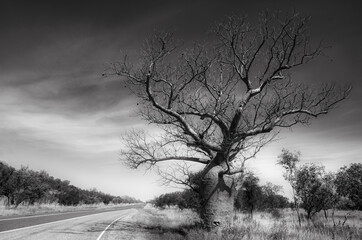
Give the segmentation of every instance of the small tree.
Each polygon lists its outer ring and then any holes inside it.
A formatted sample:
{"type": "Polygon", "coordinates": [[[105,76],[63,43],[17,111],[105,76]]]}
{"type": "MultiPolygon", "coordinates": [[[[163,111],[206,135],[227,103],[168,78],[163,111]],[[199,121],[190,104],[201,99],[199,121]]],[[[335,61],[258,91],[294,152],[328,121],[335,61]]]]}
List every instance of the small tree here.
{"type": "Polygon", "coordinates": [[[124,136],[125,147],[122,155],[130,168],[137,168],[143,165],[151,166],[163,161],[184,161],[195,162],[203,165],[202,190],[201,195],[203,200],[201,216],[206,226],[210,228],[220,224],[226,215],[231,219],[235,193],[235,183],[231,175],[243,172],[245,161],[253,157],[269,142],[274,139],[278,128],[290,127],[299,124],[308,124],[311,119],[327,113],[349,95],[350,87],[340,88],[332,84],[319,87],[292,82],[291,74],[294,70],[304,65],[322,53],[323,47],[319,44],[313,46],[308,32],[309,26],[309,18],[302,17],[297,14],[287,15],[266,13],[261,15],[259,23],[252,26],[245,17],[234,16],[227,18],[216,25],[206,44],[196,44],[191,48],[182,49],[182,45],[175,41],[172,34],[163,33],[147,40],[143,46],[141,58],[132,61],[126,54],[123,61],[112,64],[108,74],[115,74],[127,79],[127,86],[139,98],[140,116],[151,124],[155,124],[163,130],[160,136],[150,136],[143,132],[133,131],[124,136]]]}
{"type": "Polygon", "coordinates": [[[249,171],[242,179],[242,183],[237,195],[235,202],[235,207],[240,210],[245,210],[249,212],[252,218],[253,211],[256,209],[263,210],[272,210],[278,208],[284,208],[290,206],[287,198],[283,196],[278,194],[281,191],[282,187],[268,182],[264,185],[259,185],[259,178],[255,176],[255,174],[249,171]]]}
{"type": "Polygon", "coordinates": [[[295,153],[293,153],[285,149],[283,149],[281,154],[278,157],[278,164],[282,166],[285,170],[283,174],[284,178],[284,179],[288,181],[292,188],[292,193],[294,208],[297,214],[299,224],[301,227],[301,218],[299,208],[299,199],[296,192],[296,182],[297,164],[300,160],[300,154],[299,152],[295,153]]]}
{"type": "MultiPolygon", "coordinates": [[[[362,163],[352,163],[349,167],[343,166],[338,172],[336,176],[335,183],[337,187],[337,192],[339,195],[348,199],[352,202],[354,206],[349,205],[350,208],[358,210],[362,210],[362,163]]],[[[349,204],[344,204],[347,205],[349,204]]]]}
{"type": "Polygon", "coordinates": [[[254,175],[254,174],[250,172],[245,176],[243,178],[241,187],[238,191],[235,204],[236,208],[241,210],[245,210],[249,212],[251,217],[253,216],[253,211],[257,208],[260,203],[258,200],[260,200],[262,196],[262,190],[260,186],[259,185],[259,178],[254,175]]]}
{"type": "Polygon", "coordinates": [[[5,196],[7,199],[7,205],[9,206],[13,200],[13,196],[15,189],[15,174],[16,170],[12,167],[7,165],[6,163],[0,162],[0,196],[5,196]]]}
{"type": "Polygon", "coordinates": [[[332,174],[326,174],[323,166],[319,166],[315,164],[305,164],[298,169],[296,173],[295,185],[296,195],[300,198],[301,202],[301,207],[306,211],[307,215],[307,219],[311,219],[314,215],[320,211],[328,208],[333,206],[337,202],[336,197],[332,174]]]}
{"type": "Polygon", "coordinates": [[[269,209],[284,208],[288,206],[288,199],[285,197],[279,194],[279,193],[282,189],[282,187],[278,185],[276,185],[270,182],[265,183],[267,184],[261,186],[262,194],[260,206],[261,209],[269,209]]]}

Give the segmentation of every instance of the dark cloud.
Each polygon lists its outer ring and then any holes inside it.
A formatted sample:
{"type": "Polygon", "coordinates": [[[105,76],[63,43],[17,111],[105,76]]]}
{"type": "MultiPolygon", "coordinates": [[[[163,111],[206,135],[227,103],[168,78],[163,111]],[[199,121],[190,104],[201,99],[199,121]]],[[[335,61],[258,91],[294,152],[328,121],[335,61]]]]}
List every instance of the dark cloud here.
{"type": "Polygon", "coordinates": [[[162,0],[144,1],[135,0],[131,2],[117,1],[113,0],[109,1],[89,0],[67,1],[22,1],[12,0],[12,1],[2,1],[2,17],[7,19],[7,23],[11,27],[23,27],[27,26],[43,28],[66,25],[82,22],[87,24],[98,25],[104,27],[113,27],[136,18],[140,18],[148,12],[159,11],[171,6],[176,2],[162,0]]]}
{"type": "Polygon", "coordinates": [[[94,114],[106,111],[116,106],[125,101],[130,97],[129,93],[122,88],[121,81],[117,82],[113,81],[108,82],[100,81],[98,82],[88,83],[84,84],[84,83],[72,85],[68,85],[59,91],[56,96],[48,95],[47,98],[51,101],[56,102],[60,102],[65,101],[74,103],[69,108],[73,114],[94,114]]]}
{"type": "MultiPolygon", "coordinates": [[[[309,159],[324,161],[338,158],[344,154],[354,160],[361,155],[358,147],[362,141],[361,134],[362,111],[360,109],[362,102],[362,84],[360,80],[362,59],[362,33],[359,1],[301,1],[274,0],[252,1],[231,0],[227,1],[205,0],[197,1],[147,0],[119,1],[82,0],[72,1],[27,1],[5,0],[0,3],[0,141],[0,158],[17,159],[18,163],[42,166],[49,169],[75,169],[72,161],[78,161],[77,166],[88,165],[87,160],[92,159],[95,171],[99,169],[98,160],[113,156],[116,160],[119,147],[119,136],[125,129],[143,123],[138,119],[130,118],[136,103],[124,88],[120,80],[101,77],[101,73],[106,69],[107,62],[116,61],[120,56],[120,49],[135,53],[143,40],[155,30],[168,30],[175,31],[177,37],[186,42],[207,40],[207,32],[216,21],[228,15],[245,13],[250,16],[251,20],[255,20],[257,13],[265,9],[295,10],[312,16],[312,37],[316,40],[323,39],[327,45],[332,45],[326,51],[326,56],[322,57],[294,74],[295,79],[305,80],[317,85],[322,82],[352,83],[354,87],[351,97],[328,116],[324,117],[309,129],[297,128],[294,135],[283,130],[283,134],[290,137],[268,152],[274,157],[278,155],[283,144],[296,147],[310,155],[309,159]],[[48,164],[48,158],[53,159],[53,155],[55,160],[48,164]],[[323,158],[317,155],[327,154],[323,158]],[[100,154],[95,159],[94,153],[100,154]],[[109,155],[101,155],[106,151],[109,155]]],[[[112,183],[118,178],[113,176],[112,183]]]]}
{"type": "Polygon", "coordinates": [[[122,102],[128,99],[130,95],[122,86],[121,81],[109,81],[93,75],[85,75],[81,78],[74,78],[70,75],[60,77],[45,78],[39,81],[28,84],[19,85],[18,83],[11,85],[16,94],[15,104],[22,107],[25,111],[31,111],[35,113],[43,112],[54,113],[72,118],[81,117],[84,115],[91,115],[106,112],[119,105],[120,108],[122,102]]]}
{"type": "Polygon", "coordinates": [[[139,119],[131,121],[130,120],[130,116],[135,114],[131,113],[133,112],[126,111],[122,111],[124,112],[115,113],[108,115],[106,115],[97,120],[97,123],[104,124],[118,125],[120,124],[124,126],[134,126],[138,120],[139,119]]]}
{"type": "MultiPolygon", "coordinates": [[[[352,1],[348,4],[326,1],[313,1],[293,2],[280,0],[251,2],[237,1],[144,1],[136,0],[131,2],[115,1],[2,1],[0,20],[0,30],[3,34],[0,40],[0,87],[10,89],[18,94],[16,103],[35,112],[47,111],[70,117],[74,117],[107,111],[127,100],[129,96],[120,82],[101,80],[100,75],[103,71],[107,62],[114,61],[118,58],[120,49],[132,51],[141,44],[144,37],[157,28],[174,29],[180,38],[196,40],[205,39],[207,30],[217,20],[227,15],[245,13],[254,18],[258,12],[268,8],[272,11],[276,9],[288,10],[293,8],[303,13],[312,15],[312,29],[316,39],[327,38],[327,43],[334,44],[332,49],[327,50],[326,57],[295,74],[296,78],[307,79],[311,82],[333,81],[341,83],[352,82],[356,86],[354,92],[361,91],[362,85],[357,79],[360,75],[359,65],[362,61],[362,48],[359,44],[362,40],[362,31],[359,25],[361,21],[357,8],[357,2],[352,1]]],[[[354,101],[361,103],[362,99],[353,95],[354,101]]],[[[361,117],[359,113],[355,118],[359,121],[361,117]]]]}

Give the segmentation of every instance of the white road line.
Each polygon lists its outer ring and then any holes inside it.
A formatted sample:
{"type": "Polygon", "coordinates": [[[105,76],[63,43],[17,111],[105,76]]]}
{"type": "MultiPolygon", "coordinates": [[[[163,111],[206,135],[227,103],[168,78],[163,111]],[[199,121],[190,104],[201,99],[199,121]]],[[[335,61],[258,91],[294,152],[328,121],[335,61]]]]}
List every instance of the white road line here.
{"type": "Polygon", "coordinates": [[[104,231],[100,234],[96,240],[100,240],[104,234],[108,229],[110,226],[111,226],[120,219],[124,217],[125,216],[122,216],[116,219],[107,226],[104,231]]]}
{"type": "MultiPolygon", "coordinates": [[[[78,219],[91,216],[102,214],[102,213],[94,213],[96,214],[92,214],[78,217],[72,218],[56,221],[51,222],[47,223],[40,224],[27,227],[20,228],[4,231],[0,232],[0,235],[6,233],[14,232],[22,230],[34,228],[42,226],[50,225],[56,223],[64,222],[76,219],[78,219]]],[[[102,212],[104,213],[106,212],[102,212]]]]}
{"type": "MultiPolygon", "coordinates": [[[[17,220],[22,219],[30,218],[34,218],[48,216],[53,216],[67,214],[71,214],[92,211],[92,209],[87,210],[86,208],[85,210],[75,211],[66,212],[52,213],[48,214],[36,215],[23,216],[1,219],[0,220],[1,221],[17,220]]],[[[113,211],[124,210],[122,209],[96,209],[96,211],[100,210],[109,211],[113,211]]],[[[141,204],[134,204],[132,205],[123,205],[126,206],[136,206],[141,204]]],[[[123,207],[122,205],[121,207],[123,207]]]]}

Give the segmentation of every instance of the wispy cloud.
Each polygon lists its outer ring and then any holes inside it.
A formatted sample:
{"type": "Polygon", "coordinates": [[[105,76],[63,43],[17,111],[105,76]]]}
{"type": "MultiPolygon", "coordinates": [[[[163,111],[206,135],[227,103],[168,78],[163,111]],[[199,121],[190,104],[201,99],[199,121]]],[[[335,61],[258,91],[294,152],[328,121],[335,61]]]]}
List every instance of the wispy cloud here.
{"type": "Polygon", "coordinates": [[[118,82],[111,82],[103,81],[98,78],[88,78],[83,75],[86,80],[82,81],[79,78],[67,79],[73,75],[64,75],[45,80],[38,81],[31,84],[20,84],[16,82],[13,84],[6,83],[6,86],[0,90],[0,121],[3,131],[11,131],[17,133],[13,136],[31,141],[41,141],[45,144],[53,145],[56,144],[60,147],[78,151],[117,151],[119,148],[119,135],[125,127],[135,123],[134,120],[129,118],[133,110],[129,106],[136,105],[130,96],[120,88],[118,82]]]}

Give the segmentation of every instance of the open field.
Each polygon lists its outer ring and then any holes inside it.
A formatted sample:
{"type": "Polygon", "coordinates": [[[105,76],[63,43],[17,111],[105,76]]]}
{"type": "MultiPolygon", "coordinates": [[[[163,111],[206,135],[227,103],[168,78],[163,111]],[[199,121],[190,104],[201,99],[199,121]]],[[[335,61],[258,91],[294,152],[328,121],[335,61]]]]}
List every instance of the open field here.
{"type": "MultiPolygon", "coordinates": [[[[362,239],[362,212],[352,212],[343,226],[344,217],[347,212],[343,211],[336,211],[334,219],[336,227],[330,216],[326,220],[323,214],[316,216],[313,222],[309,222],[303,219],[302,226],[299,226],[295,213],[291,210],[287,210],[273,211],[269,213],[265,212],[259,212],[255,213],[252,219],[246,214],[238,213],[234,215],[233,220],[229,225],[214,232],[207,232],[198,226],[199,219],[195,213],[189,210],[180,210],[173,208],[162,210],[156,209],[148,205],[143,209],[139,209],[138,211],[128,223],[129,231],[134,231],[138,229],[139,235],[141,231],[143,237],[139,236],[137,239],[145,239],[158,240],[165,239],[170,240],[193,239],[215,240],[222,239],[227,240],[238,239],[271,240],[281,240],[285,239],[292,240],[326,240],[334,239],[357,240],[362,239]]],[[[115,229],[124,227],[125,222],[117,222],[114,227],[115,229]]]]}

